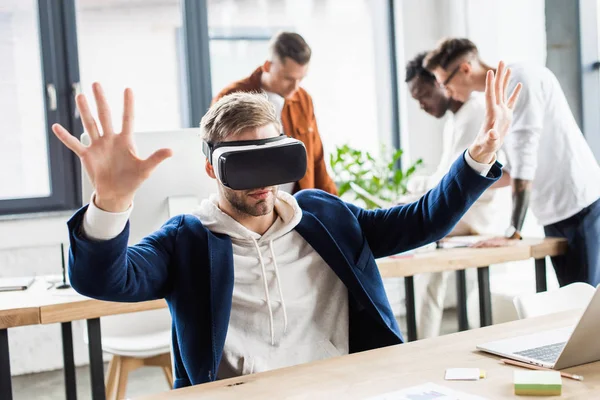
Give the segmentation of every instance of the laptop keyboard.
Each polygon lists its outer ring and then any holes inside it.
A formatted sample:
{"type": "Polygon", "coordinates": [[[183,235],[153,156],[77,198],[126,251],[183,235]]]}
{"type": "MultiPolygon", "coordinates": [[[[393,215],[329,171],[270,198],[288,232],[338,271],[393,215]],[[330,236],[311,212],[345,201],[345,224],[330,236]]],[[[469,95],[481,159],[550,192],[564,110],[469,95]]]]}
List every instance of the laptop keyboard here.
{"type": "Polygon", "coordinates": [[[556,361],[562,350],[566,344],[566,342],[560,342],[562,343],[557,343],[526,350],[522,351],[516,352],[514,354],[545,362],[552,363],[556,361]]]}

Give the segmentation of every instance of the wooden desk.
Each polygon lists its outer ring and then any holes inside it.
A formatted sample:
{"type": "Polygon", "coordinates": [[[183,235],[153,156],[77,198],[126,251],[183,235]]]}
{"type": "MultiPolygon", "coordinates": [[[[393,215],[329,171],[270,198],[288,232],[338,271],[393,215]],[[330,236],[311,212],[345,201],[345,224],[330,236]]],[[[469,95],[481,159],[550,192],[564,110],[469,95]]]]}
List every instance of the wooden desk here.
{"type": "Polygon", "coordinates": [[[489,265],[508,262],[525,260],[535,258],[536,282],[536,288],[538,292],[547,290],[545,257],[563,254],[567,251],[567,240],[560,238],[544,238],[542,239],[527,239],[520,241],[516,241],[510,246],[491,248],[463,248],[441,249],[415,254],[405,257],[391,257],[378,260],[377,263],[382,277],[404,277],[405,281],[407,316],[407,339],[411,341],[417,339],[413,276],[422,273],[452,271],[457,271],[457,293],[458,297],[457,306],[460,332],[468,329],[465,268],[478,267],[478,278],[481,326],[487,326],[491,324],[491,299],[489,277],[489,265]]]}
{"type": "Polygon", "coordinates": [[[0,398],[12,399],[12,390],[9,351],[8,336],[7,329],[14,327],[39,324],[39,311],[37,307],[17,306],[13,308],[12,304],[0,302],[0,398]]]}
{"type": "Polygon", "coordinates": [[[567,248],[567,240],[560,238],[544,238],[542,239],[525,239],[521,241],[515,241],[514,245],[492,248],[464,248],[440,249],[418,253],[405,257],[390,257],[378,260],[377,263],[382,277],[403,277],[416,275],[421,273],[451,271],[475,267],[484,267],[494,264],[526,260],[530,258],[540,259],[549,256],[564,254],[567,248]]]}
{"type": "Polygon", "coordinates": [[[27,290],[0,293],[0,399],[8,400],[12,399],[10,364],[7,329],[20,326],[42,324],[61,323],[66,393],[66,399],[71,400],[76,399],[76,383],[71,321],[87,319],[88,328],[89,350],[90,358],[90,369],[93,399],[105,399],[104,379],[100,325],[100,317],[134,312],[152,310],[166,307],[166,302],[162,300],[136,303],[125,303],[107,302],[91,299],[76,293],[71,289],[63,291],[53,289],[48,290],[49,283],[42,276],[27,290]]]}
{"type": "MultiPolygon", "coordinates": [[[[435,383],[457,390],[494,399],[516,399],[513,393],[513,372],[517,367],[508,366],[498,363],[499,358],[475,351],[476,344],[508,337],[532,333],[539,330],[558,328],[576,323],[577,316],[570,312],[517,321],[390,347],[268,372],[204,384],[145,397],[140,400],[193,400],[203,398],[214,400],[242,399],[246,400],[274,398],[279,399],[362,399],[429,382],[435,383]],[[488,378],[475,382],[444,381],[445,369],[453,367],[476,367],[486,370],[488,378]]],[[[571,368],[566,371],[584,375],[585,381],[579,382],[563,378],[563,393],[561,399],[590,399],[600,397],[600,362],[571,368]]]]}
{"type": "Polygon", "coordinates": [[[22,326],[39,324],[39,310],[35,307],[26,307],[28,308],[10,309],[4,310],[0,309],[0,329],[5,329],[9,328],[22,326]]]}

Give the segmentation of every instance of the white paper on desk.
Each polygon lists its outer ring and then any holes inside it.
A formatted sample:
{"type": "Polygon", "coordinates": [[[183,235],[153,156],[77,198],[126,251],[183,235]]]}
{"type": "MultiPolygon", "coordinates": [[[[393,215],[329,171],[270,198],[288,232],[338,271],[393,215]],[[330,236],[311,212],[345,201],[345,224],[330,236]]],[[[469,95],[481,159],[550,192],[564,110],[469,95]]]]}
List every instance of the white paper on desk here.
{"type": "Polygon", "coordinates": [[[479,380],[481,376],[481,370],[478,368],[450,368],[446,369],[445,380],[479,380]]]}
{"type": "Polygon", "coordinates": [[[491,238],[491,236],[470,235],[468,236],[449,236],[442,239],[438,242],[438,246],[445,249],[456,248],[468,247],[480,241],[491,238]]]}
{"type": "Polygon", "coordinates": [[[367,400],[486,400],[485,398],[457,391],[429,382],[425,384],[408,388],[393,392],[391,392],[368,398],[367,400]]]}

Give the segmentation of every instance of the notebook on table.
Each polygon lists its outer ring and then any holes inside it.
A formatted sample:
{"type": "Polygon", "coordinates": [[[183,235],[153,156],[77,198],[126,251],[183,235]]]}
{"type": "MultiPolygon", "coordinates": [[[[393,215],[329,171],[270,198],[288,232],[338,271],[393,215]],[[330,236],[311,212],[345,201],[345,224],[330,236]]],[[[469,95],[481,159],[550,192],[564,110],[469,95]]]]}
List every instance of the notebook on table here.
{"type": "Polygon", "coordinates": [[[31,286],[35,280],[35,277],[18,277],[4,278],[0,278],[0,292],[25,290],[31,286]]]}

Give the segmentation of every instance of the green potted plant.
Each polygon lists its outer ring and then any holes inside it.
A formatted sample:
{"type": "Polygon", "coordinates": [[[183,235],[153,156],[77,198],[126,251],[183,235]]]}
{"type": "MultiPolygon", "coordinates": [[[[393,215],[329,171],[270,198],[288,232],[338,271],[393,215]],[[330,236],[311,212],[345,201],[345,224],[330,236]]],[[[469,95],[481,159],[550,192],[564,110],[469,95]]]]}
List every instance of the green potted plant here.
{"type": "Polygon", "coordinates": [[[337,146],[335,153],[330,154],[330,162],[338,188],[340,197],[351,195],[356,200],[362,201],[366,208],[370,209],[398,203],[403,195],[407,193],[407,183],[410,177],[416,172],[423,162],[420,158],[406,169],[397,168],[398,161],[403,153],[401,149],[390,151],[383,146],[378,157],[373,156],[370,152],[353,148],[348,145],[337,146]],[[382,205],[380,200],[387,204],[382,205]]]}

